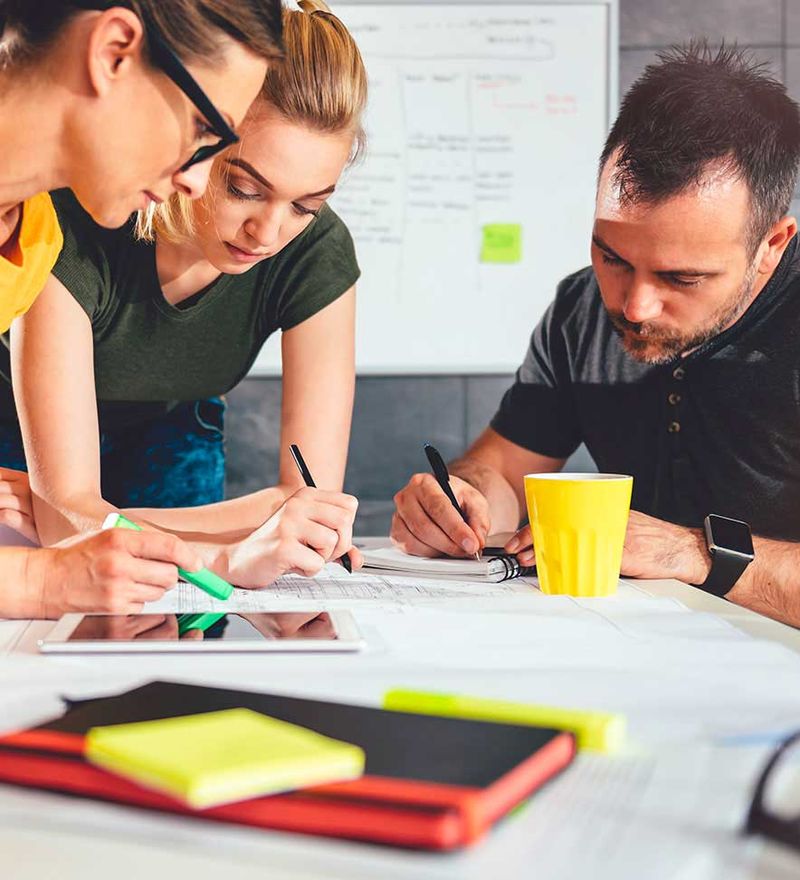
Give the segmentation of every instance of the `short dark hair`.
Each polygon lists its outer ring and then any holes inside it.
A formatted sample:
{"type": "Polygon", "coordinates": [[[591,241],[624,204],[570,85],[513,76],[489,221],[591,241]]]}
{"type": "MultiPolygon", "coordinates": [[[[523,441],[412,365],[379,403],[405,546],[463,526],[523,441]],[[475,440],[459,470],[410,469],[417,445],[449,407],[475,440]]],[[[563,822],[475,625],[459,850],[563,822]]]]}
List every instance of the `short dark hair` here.
{"type": "Polygon", "coordinates": [[[659,54],[657,63],[650,65],[625,95],[619,114],[606,141],[600,164],[601,173],[609,158],[619,149],[614,176],[623,199],[632,203],[661,201],[699,183],[711,163],[718,163],[749,186],[752,207],[746,234],[753,252],[772,224],[787,213],[794,191],[800,159],[800,107],[787,95],[785,87],[769,75],[763,63],[757,63],[749,52],[728,46],[712,50],[706,41],[694,41],[686,46],[674,47],[659,54]]]}

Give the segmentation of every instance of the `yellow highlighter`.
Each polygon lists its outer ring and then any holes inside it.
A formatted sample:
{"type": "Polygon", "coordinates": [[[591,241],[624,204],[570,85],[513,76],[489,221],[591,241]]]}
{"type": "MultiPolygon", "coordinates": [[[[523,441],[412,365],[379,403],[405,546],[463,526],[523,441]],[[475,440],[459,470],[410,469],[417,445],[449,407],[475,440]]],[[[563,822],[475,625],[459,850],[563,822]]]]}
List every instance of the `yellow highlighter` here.
{"type": "Polygon", "coordinates": [[[613,753],[623,746],[626,733],[626,719],[620,714],[536,705],[491,699],[398,689],[392,689],[384,695],[383,707],[388,710],[462,718],[512,724],[535,726],[567,730],[575,734],[578,748],[607,753],[613,753]]]}

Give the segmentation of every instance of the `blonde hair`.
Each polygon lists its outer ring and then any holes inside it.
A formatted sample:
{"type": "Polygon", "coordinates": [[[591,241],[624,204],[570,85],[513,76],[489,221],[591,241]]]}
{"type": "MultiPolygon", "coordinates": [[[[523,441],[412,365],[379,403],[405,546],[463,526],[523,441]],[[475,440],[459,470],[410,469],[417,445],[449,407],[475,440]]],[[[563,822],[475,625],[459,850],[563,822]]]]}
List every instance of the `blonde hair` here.
{"type": "MultiPolygon", "coordinates": [[[[288,121],[322,133],[351,132],[353,137],[352,163],[363,153],[366,137],[361,121],[367,99],[367,77],[362,58],[354,39],[345,26],[322,0],[298,0],[299,11],[284,7],[282,11],[284,58],[269,67],[263,87],[248,116],[258,115],[260,101],[270,105],[288,121]]],[[[139,212],[135,233],[142,239],[153,240],[156,233],[174,241],[189,239],[194,231],[194,211],[191,200],[183,194],[177,193],[160,205],[151,205],[147,212],[139,212]]]]}

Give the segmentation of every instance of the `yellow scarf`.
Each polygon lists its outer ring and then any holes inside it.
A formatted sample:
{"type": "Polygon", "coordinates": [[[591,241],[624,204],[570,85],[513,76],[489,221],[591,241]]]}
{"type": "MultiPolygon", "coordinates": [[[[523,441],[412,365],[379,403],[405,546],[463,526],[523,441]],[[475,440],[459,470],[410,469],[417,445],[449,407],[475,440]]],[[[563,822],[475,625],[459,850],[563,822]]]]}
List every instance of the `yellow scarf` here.
{"type": "Polygon", "coordinates": [[[15,318],[27,311],[44,286],[51,270],[63,246],[63,237],[50,196],[44,192],[24,201],[16,253],[9,260],[0,256],[0,332],[5,332],[15,318]]]}

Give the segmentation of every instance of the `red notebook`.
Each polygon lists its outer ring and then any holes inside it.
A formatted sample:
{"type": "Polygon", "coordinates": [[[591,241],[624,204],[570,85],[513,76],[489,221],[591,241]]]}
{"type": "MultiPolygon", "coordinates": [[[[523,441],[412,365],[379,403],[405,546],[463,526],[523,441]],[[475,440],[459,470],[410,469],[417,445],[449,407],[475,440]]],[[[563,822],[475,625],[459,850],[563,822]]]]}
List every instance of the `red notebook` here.
{"type": "Polygon", "coordinates": [[[39,727],[0,738],[0,781],[214,820],[272,829],[341,837],[423,849],[450,850],[470,844],[571,762],[576,748],[571,733],[540,728],[412,714],[351,705],[166,682],[155,682],[117,696],[75,703],[62,717],[39,727]],[[83,736],[91,727],[214,711],[242,706],[363,747],[368,758],[362,779],[245,801],[198,811],[88,764],[83,757],[83,736]]]}

